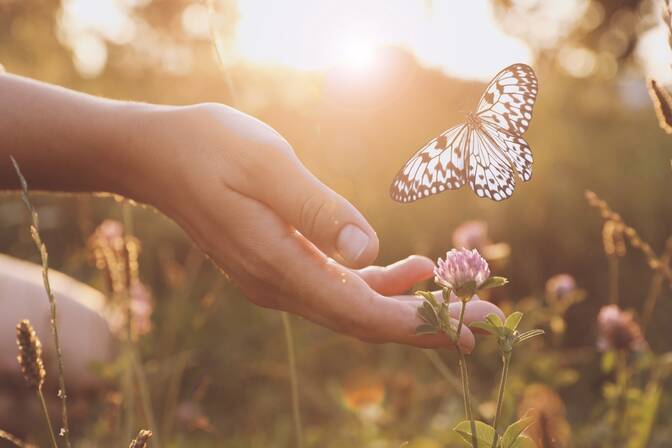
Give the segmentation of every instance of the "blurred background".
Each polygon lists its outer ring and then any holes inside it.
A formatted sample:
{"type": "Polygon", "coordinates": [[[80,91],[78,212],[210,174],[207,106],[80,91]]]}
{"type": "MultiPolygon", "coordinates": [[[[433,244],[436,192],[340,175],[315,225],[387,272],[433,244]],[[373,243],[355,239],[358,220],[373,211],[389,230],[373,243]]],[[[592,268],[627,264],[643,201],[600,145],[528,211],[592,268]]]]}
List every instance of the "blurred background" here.
{"type": "MultiPolygon", "coordinates": [[[[415,253],[436,258],[453,246],[453,232],[463,221],[487,222],[489,242],[504,243],[493,257],[496,274],[508,277],[512,283],[492,299],[508,310],[516,308],[530,312],[529,325],[551,325],[545,282],[556,273],[571,273],[586,299],[555,315],[564,327],[517,359],[504,415],[512,419],[524,398],[553,404],[560,434],[550,446],[601,446],[607,408],[603,387],[610,379],[595,348],[597,311],[608,302],[609,269],[603,246],[602,221],[583,196],[587,188],[597,193],[660,254],[672,232],[670,138],[658,127],[645,82],[647,75],[664,84],[672,81],[672,55],[659,1],[561,0],[392,1],[224,0],[211,3],[183,0],[0,0],[0,62],[9,72],[111,98],[170,104],[223,102],[266,121],[286,137],[310,171],[357,206],[377,231],[382,245],[378,264],[386,264],[415,253]],[[402,206],[387,196],[391,179],[411,154],[474,108],[487,81],[502,68],[517,61],[533,65],[541,87],[527,139],[534,153],[533,179],[519,184],[512,198],[501,203],[477,198],[468,187],[402,206]]],[[[174,224],[150,209],[125,206],[113,199],[84,196],[40,196],[35,198],[52,267],[105,292],[105,280],[93,263],[86,243],[96,227],[106,219],[121,220],[141,244],[140,277],[154,299],[151,329],[138,340],[158,431],[165,446],[295,447],[281,315],[249,305],[174,224]]],[[[294,318],[293,322],[306,446],[391,446],[436,447],[456,442],[449,430],[460,417],[462,401],[441,370],[456,367],[451,353],[435,355],[407,347],[366,345],[294,318]]],[[[123,399],[115,390],[113,363],[94,367],[110,386],[73,395],[73,435],[84,446],[108,446],[119,441],[116,423],[123,399]]],[[[20,197],[10,194],[0,197],[0,252],[37,262],[20,197]]],[[[0,426],[28,438],[44,441],[20,383],[0,382],[0,426]]],[[[653,274],[640,252],[631,250],[619,260],[619,292],[622,308],[641,309],[653,274]]],[[[494,343],[485,340],[481,354],[473,356],[474,393],[483,418],[491,418],[498,362],[494,343]]],[[[667,321],[672,311],[669,289],[665,284],[646,335],[653,353],[672,351],[672,334],[667,321]]],[[[671,447],[672,400],[663,393],[649,447],[671,447]]],[[[146,412],[137,410],[138,426],[146,422],[146,412]]]]}

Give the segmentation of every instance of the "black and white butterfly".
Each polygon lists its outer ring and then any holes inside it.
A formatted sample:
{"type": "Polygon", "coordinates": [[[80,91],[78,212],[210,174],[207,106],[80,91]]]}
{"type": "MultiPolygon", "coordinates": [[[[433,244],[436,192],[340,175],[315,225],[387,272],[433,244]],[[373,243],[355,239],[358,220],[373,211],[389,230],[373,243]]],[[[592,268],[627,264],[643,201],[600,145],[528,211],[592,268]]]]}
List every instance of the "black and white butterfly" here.
{"type": "Polygon", "coordinates": [[[510,197],[515,189],[514,170],[523,181],[531,180],[533,157],[529,146],[522,136],[529,126],[538,89],[538,82],[533,70],[528,64],[512,64],[498,73],[489,84],[481,98],[476,111],[467,113],[465,122],[449,129],[423,147],[407,162],[394,179],[390,189],[390,195],[395,201],[407,203],[447,190],[460,189],[467,181],[477,196],[500,201],[510,197]]]}

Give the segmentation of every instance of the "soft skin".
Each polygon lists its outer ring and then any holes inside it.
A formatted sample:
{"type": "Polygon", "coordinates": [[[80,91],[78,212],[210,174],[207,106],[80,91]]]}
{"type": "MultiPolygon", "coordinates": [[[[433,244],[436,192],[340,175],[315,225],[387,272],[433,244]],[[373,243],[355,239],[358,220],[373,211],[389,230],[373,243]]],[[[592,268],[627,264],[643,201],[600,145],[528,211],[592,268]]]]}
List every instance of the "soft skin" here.
{"type": "MultiPolygon", "coordinates": [[[[374,230],[352,204],[323,184],[302,165],[288,142],[271,127],[234,109],[216,103],[180,107],[143,104],[102,99],[11,75],[0,75],[0,135],[4,138],[0,150],[0,189],[18,189],[18,181],[10,164],[10,154],[17,159],[32,189],[74,192],[113,192],[153,206],[177,222],[256,305],[292,312],[334,330],[369,342],[394,342],[424,347],[452,346],[445,336],[417,336],[412,333],[420,323],[416,315],[417,302],[413,296],[403,296],[415,283],[432,277],[433,264],[428,258],[413,256],[385,268],[368,266],[377,257],[379,241],[374,230]]],[[[502,313],[492,304],[485,302],[468,306],[466,323],[482,320],[490,312],[502,313]]],[[[467,351],[474,349],[474,335],[466,328],[459,343],[467,351]]],[[[451,307],[451,311],[456,317],[460,307],[451,307]]]]}

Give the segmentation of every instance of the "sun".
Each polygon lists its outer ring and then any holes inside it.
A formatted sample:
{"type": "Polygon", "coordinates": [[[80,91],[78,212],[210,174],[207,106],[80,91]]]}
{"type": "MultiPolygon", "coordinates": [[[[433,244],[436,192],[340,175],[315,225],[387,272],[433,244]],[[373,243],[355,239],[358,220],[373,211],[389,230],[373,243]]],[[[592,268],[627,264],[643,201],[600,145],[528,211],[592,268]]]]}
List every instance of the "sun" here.
{"type": "Polygon", "coordinates": [[[364,36],[349,36],[341,42],[336,61],[336,65],[340,68],[360,74],[372,72],[376,65],[376,55],[378,46],[371,38],[364,36]]]}

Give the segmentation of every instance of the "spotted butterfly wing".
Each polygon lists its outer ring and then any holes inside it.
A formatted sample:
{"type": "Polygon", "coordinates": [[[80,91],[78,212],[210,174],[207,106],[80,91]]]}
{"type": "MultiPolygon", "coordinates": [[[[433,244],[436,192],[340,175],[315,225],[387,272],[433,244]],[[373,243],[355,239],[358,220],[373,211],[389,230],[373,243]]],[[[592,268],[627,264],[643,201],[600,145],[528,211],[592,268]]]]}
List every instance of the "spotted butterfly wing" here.
{"type": "Polygon", "coordinates": [[[538,89],[537,79],[531,67],[524,64],[514,64],[500,71],[489,84],[481,98],[476,111],[467,115],[467,122],[449,129],[423,147],[404,165],[395,178],[390,189],[391,198],[399,202],[411,202],[446,190],[459,189],[467,182],[477,195],[499,201],[511,196],[515,187],[515,171],[523,181],[529,181],[532,173],[532,154],[529,146],[522,136],[529,126],[538,89]]]}

